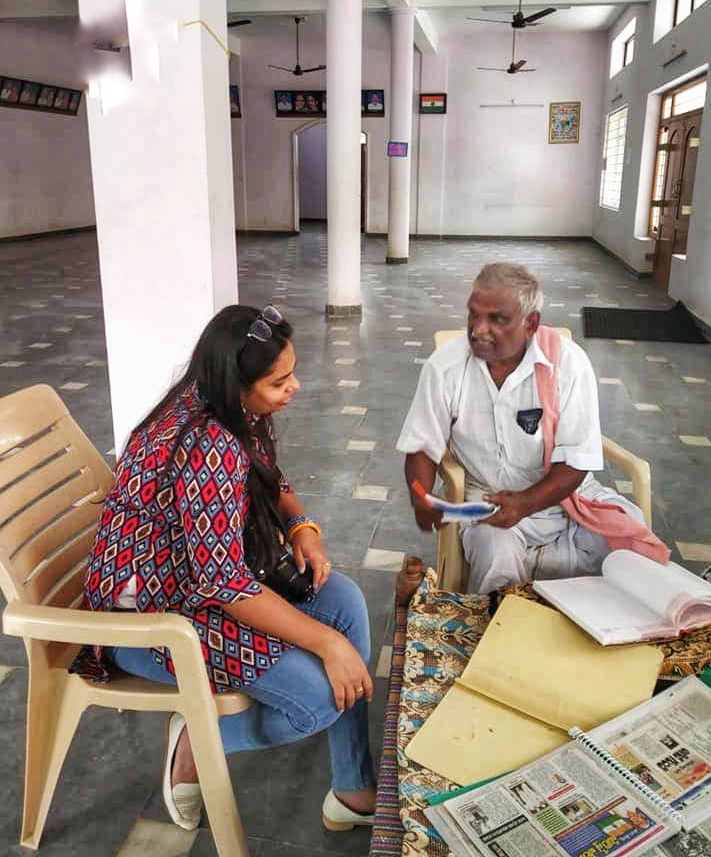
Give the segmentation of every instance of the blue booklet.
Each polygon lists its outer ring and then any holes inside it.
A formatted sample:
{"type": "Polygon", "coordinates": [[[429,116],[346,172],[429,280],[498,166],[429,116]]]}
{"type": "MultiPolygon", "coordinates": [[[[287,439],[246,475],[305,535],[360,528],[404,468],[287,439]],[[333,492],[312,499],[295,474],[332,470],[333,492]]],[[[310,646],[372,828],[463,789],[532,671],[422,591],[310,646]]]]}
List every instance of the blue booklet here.
{"type": "Polygon", "coordinates": [[[418,481],[414,480],[412,484],[413,489],[418,495],[422,499],[433,508],[443,511],[442,522],[465,522],[485,519],[494,513],[499,507],[491,503],[480,501],[466,501],[458,503],[447,501],[435,495],[427,493],[418,481]]]}

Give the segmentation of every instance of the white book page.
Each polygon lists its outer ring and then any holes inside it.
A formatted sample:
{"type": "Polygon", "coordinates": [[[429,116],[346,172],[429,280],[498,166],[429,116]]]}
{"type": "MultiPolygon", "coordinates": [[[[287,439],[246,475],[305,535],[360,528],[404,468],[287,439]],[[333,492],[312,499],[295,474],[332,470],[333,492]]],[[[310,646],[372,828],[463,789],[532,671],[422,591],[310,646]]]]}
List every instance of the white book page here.
{"type": "Polygon", "coordinates": [[[650,609],[667,616],[670,622],[676,625],[682,610],[691,599],[703,598],[711,606],[711,584],[710,584],[672,561],[665,566],[641,555],[628,550],[617,550],[610,553],[604,560],[602,566],[603,576],[618,587],[647,605],[650,609]]]}
{"type": "Polygon", "coordinates": [[[597,640],[606,645],[618,643],[633,642],[662,636],[673,636],[673,629],[662,615],[652,610],[633,596],[621,590],[602,577],[587,576],[575,578],[535,581],[534,589],[597,640]]]}

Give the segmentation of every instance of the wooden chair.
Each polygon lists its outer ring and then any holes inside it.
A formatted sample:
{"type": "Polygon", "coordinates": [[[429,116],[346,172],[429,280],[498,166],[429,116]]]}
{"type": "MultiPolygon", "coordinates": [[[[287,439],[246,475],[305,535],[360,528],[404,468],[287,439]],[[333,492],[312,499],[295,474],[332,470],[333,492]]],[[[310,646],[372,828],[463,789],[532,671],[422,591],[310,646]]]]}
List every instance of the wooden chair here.
{"type": "MultiPolygon", "coordinates": [[[[652,520],[651,497],[651,471],[649,463],[603,435],[603,453],[606,462],[626,474],[632,482],[632,500],[643,512],[645,523],[651,528],[652,520]]],[[[449,523],[439,530],[437,568],[438,580],[443,588],[464,592],[468,581],[469,569],[464,557],[457,523],[449,523]]],[[[448,450],[437,468],[442,479],[446,498],[455,502],[464,501],[465,489],[464,470],[448,450]]],[[[437,331],[434,336],[435,348],[466,332],[462,329],[437,331]]],[[[563,336],[571,339],[571,331],[567,328],[555,328],[563,336]]]]}
{"type": "Polygon", "coordinates": [[[86,563],[104,497],[113,482],[112,472],[51,387],[39,384],[0,398],[0,587],[8,603],[2,617],[3,632],[24,638],[28,662],[25,786],[21,844],[37,850],[63,761],[83,711],[91,705],[130,710],[181,712],[186,719],[207,813],[219,857],[247,857],[248,853],[218,727],[218,716],[245,710],[250,699],[239,692],[212,695],[197,634],[188,619],[175,614],[103,613],[80,610],[86,563]],[[108,684],[96,684],[66,671],[81,643],[139,647],[168,646],[175,663],[178,687],[118,673],[108,684]]]}

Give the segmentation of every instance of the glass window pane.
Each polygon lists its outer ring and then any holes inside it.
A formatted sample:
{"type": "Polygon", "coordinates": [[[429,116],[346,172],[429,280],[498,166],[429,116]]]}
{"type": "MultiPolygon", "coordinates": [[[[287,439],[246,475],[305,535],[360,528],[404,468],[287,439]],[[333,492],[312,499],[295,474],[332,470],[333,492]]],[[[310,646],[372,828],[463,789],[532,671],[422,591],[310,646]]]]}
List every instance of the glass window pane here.
{"type": "Polygon", "coordinates": [[[704,106],[706,94],[706,79],[676,93],[673,97],[672,115],[679,115],[693,110],[702,109],[704,106]]]}
{"type": "Polygon", "coordinates": [[[606,207],[619,210],[621,202],[621,195],[628,108],[626,106],[608,115],[607,120],[603,159],[604,164],[601,176],[600,205],[606,207]]]}
{"type": "Polygon", "coordinates": [[[675,14],[674,19],[674,25],[676,25],[688,17],[692,10],[691,0],[676,0],[675,14]]]}

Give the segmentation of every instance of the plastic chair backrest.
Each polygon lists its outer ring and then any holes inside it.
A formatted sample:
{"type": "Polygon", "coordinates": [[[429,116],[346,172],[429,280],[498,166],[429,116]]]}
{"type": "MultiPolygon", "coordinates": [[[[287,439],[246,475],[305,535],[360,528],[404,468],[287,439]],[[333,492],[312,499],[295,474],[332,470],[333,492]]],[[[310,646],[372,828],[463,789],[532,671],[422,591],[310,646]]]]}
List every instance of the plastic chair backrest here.
{"type": "Polygon", "coordinates": [[[56,392],[48,385],[37,385],[0,398],[0,585],[6,600],[55,606],[76,606],[82,599],[85,565],[93,540],[104,497],[113,480],[110,468],[71,416],[56,392]]]}

